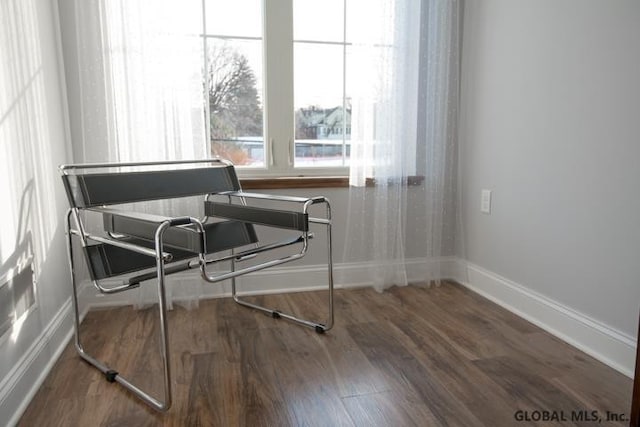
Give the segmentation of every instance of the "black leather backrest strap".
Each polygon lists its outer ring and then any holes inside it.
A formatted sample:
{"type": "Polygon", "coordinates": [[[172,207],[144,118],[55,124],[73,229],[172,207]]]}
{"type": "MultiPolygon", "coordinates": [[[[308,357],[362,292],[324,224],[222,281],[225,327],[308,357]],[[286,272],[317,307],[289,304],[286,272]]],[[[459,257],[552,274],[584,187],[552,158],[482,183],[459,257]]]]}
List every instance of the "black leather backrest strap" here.
{"type": "Polygon", "coordinates": [[[62,176],[71,206],[81,208],[162,199],[173,198],[228,191],[237,191],[241,188],[233,166],[206,167],[159,171],[92,173],[62,176]]]}

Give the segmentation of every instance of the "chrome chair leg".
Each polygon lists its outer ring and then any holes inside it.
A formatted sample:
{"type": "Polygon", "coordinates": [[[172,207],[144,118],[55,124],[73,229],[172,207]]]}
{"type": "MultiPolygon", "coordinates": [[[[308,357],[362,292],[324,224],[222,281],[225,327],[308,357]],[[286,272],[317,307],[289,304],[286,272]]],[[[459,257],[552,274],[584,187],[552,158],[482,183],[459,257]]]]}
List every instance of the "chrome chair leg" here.
{"type": "MultiPolygon", "coordinates": [[[[326,221],[317,222],[323,224],[327,227],[327,271],[328,291],[328,318],[326,323],[320,323],[304,319],[282,312],[278,310],[251,303],[239,297],[237,293],[236,280],[235,276],[231,278],[231,287],[233,300],[240,305],[249,308],[258,310],[266,313],[274,319],[282,318],[294,322],[294,323],[314,329],[317,333],[322,334],[332,328],[334,323],[334,286],[333,273],[332,250],[331,211],[330,204],[326,202],[326,221]]],[[[231,272],[235,272],[235,258],[231,258],[231,272]]]]}
{"type": "Polygon", "coordinates": [[[164,401],[160,401],[141,389],[111,368],[86,352],[82,345],[81,338],[81,329],[75,267],[73,257],[73,245],[71,227],[71,215],[74,211],[70,209],[67,215],[66,227],[67,235],[67,248],[71,275],[72,295],[72,303],[74,311],[74,345],[80,357],[100,371],[104,375],[108,382],[116,382],[157,410],[164,412],[168,410],[172,404],[170,373],[170,363],[168,347],[168,335],[166,313],[166,298],[164,278],[164,260],[162,256],[162,244],[159,245],[157,257],[159,310],[160,316],[161,354],[164,367],[164,401]]]}
{"type": "Polygon", "coordinates": [[[334,324],[334,285],[332,253],[332,227],[331,220],[332,216],[330,203],[326,203],[327,233],[327,270],[328,278],[327,276],[328,284],[328,303],[329,307],[328,320],[325,330],[330,330],[334,324]]]}

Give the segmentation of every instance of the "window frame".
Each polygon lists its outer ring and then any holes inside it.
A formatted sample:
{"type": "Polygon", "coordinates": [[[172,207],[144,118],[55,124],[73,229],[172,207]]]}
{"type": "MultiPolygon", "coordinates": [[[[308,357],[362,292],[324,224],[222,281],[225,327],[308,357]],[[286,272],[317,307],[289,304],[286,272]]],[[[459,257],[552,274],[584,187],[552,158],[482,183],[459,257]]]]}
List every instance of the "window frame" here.
{"type": "MultiPolygon", "coordinates": [[[[238,175],[243,178],[324,177],[349,177],[349,166],[295,167],[295,121],[294,98],[294,75],[293,0],[261,0],[262,5],[263,81],[263,91],[262,95],[263,115],[264,167],[237,167],[238,175]]],[[[204,87],[203,93],[206,119],[205,130],[207,145],[210,151],[210,117],[208,96],[207,53],[207,40],[213,38],[244,39],[261,40],[257,37],[247,37],[227,36],[208,32],[206,22],[207,0],[202,0],[202,11],[203,17],[201,35],[203,41],[204,87]]],[[[328,42],[327,44],[338,44],[343,46],[343,78],[342,93],[343,103],[342,108],[346,107],[346,51],[347,41],[341,42],[328,42]]],[[[346,0],[343,3],[345,16],[343,25],[346,38],[346,0]]],[[[323,43],[318,41],[296,40],[296,43],[323,43]]],[[[343,136],[347,126],[345,122],[343,126],[343,136]]]]}

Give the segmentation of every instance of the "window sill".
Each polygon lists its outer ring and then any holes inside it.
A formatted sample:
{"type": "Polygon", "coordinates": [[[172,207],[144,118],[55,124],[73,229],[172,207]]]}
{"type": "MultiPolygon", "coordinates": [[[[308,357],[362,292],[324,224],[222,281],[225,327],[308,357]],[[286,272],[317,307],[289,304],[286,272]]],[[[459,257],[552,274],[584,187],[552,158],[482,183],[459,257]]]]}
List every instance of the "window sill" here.
{"type": "Polygon", "coordinates": [[[241,184],[243,189],[277,189],[300,188],[345,188],[349,186],[349,178],[346,176],[341,176],[327,177],[324,176],[320,177],[280,177],[276,178],[272,177],[258,178],[240,178],[241,184]]]}
{"type": "MultiPolygon", "coordinates": [[[[319,177],[287,177],[243,178],[240,179],[241,183],[243,189],[284,189],[307,188],[345,188],[349,187],[349,177],[345,176],[338,176],[328,177],[323,176],[319,177]]],[[[424,181],[425,176],[410,176],[407,180],[407,186],[420,186],[424,181]]],[[[375,179],[369,177],[366,181],[366,187],[376,187],[375,179]]]]}

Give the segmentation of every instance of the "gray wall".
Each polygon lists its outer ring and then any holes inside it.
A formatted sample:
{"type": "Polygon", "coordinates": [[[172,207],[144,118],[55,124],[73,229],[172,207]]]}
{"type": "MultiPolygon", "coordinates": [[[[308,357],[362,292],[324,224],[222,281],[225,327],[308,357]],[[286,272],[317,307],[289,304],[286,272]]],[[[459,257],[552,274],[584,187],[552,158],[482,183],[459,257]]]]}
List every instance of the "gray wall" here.
{"type": "Polygon", "coordinates": [[[11,259],[7,255],[20,248],[11,235],[24,226],[32,244],[36,277],[36,305],[21,322],[17,322],[9,333],[0,339],[0,424],[4,424],[28,400],[25,396],[70,330],[70,316],[55,317],[69,300],[70,293],[63,224],[66,201],[56,166],[68,161],[68,150],[65,133],[65,104],[58,58],[58,34],[55,2],[31,0],[7,0],[0,3],[0,156],[2,163],[0,190],[2,205],[0,251],[3,260],[11,259]],[[54,324],[61,326],[56,329],[50,327],[54,324]],[[26,203],[20,203],[24,195],[26,203]]]}
{"type": "Polygon", "coordinates": [[[633,0],[485,0],[466,2],[463,53],[461,138],[462,144],[464,249],[459,252],[472,262],[632,336],[636,334],[640,296],[640,2],[633,0]],[[480,214],[480,190],[484,188],[493,190],[492,215],[480,214]]]}

